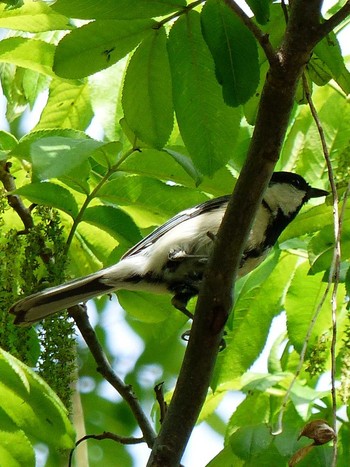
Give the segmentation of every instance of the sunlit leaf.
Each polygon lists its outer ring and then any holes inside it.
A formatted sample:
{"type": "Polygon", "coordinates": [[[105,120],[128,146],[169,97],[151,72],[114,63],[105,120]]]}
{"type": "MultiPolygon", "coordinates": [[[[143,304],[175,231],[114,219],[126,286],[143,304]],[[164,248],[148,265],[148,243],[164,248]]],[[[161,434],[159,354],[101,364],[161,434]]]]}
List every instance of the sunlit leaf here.
{"type": "Polygon", "coordinates": [[[68,18],[54,11],[44,2],[25,2],[20,8],[12,9],[7,9],[5,5],[1,1],[0,8],[0,27],[3,28],[31,32],[41,32],[55,30],[65,30],[73,28],[69,23],[68,18]]]}
{"type": "Polygon", "coordinates": [[[126,213],[121,210],[111,206],[94,206],[88,208],[84,213],[82,220],[97,226],[106,231],[117,239],[121,239],[125,242],[130,243],[130,246],[142,239],[141,238],[140,232],[130,217],[126,213]]]}
{"type": "Polygon", "coordinates": [[[1,349],[0,354],[0,370],[2,377],[0,383],[0,390],[2,402],[1,408],[14,423],[17,427],[21,429],[29,436],[39,441],[58,448],[65,449],[69,449],[73,447],[75,434],[72,426],[68,418],[68,412],[55,394],[41,378],[24,364],[1,349]]]}
{"type": "Polygon", "coordinates": [[[54,67],[55,73],[61,77],[74,79],[85,77],[110,66],[118,61],[134,49],[143,38],[152,31],[152,27],[155,23],[150,20],[140,20],[128,21],[107,19],[109,20],[99,20],[87,24],[74,30],[63,38],[59,43],[55,54],[54,67]]]}
{"type": "Polygon", "coordinates": [[[132,0],[132,4],[129,0],[104,0],[101,4],[101,0],[89,0],[89,3],[85,0],[57,0],[51,8],[69,17],[85,19],[125,19],[148,18],[164,15],[173,11],[182,9],[186,4],[186,0],[132,0]]]}
{"type": "Polygon", "coordinates": [[[11,38],[0,40],[0,62],[9,63],[36,71],[50,76],[54,76],[54,72],[52,71],[53,59],[55,51],[55,45],[36,39],[28,39],[20,37],[9,37],[11,38]]]}
{"type": "Polygon", "coordinates": [[[35,131],[51,128],[73,128],[79,130],[85,130],[93,116],[89,96],[88,83],[73,83],[54,80],[50,86],[49,96],[48,101],[41,115],[39,122],[35,128],[35,131]]]}

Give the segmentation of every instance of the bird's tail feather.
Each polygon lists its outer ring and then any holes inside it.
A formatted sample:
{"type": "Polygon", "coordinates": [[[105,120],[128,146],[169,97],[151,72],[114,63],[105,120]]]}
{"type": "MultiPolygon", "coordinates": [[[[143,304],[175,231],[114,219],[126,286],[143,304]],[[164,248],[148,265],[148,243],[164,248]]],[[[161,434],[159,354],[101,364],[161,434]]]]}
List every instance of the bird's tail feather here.
{"type": "Polygon", "coordinates": [[[49,288],[29,296],[18,301],[11,307],[10,312],[16,316],[14,323],[17,324],[28,325],[47,317],[57,312],[70,307],[94,297],[104,294],[117,289],[117,282],[110,286],[101,280],[104,271],[102,270],[88,276],[68,282],[65,284],[49,288]]]}

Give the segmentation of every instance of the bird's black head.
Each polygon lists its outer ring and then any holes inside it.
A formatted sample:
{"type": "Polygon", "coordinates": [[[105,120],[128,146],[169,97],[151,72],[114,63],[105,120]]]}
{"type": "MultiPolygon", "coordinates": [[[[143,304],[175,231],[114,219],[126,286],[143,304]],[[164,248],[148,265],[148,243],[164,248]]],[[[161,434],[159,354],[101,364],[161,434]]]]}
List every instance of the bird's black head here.
{"type": "Polygon", "coordinates": [[[290,185],[301,192],[305,193],[303,200],[303,204],[310,199],[318,197],[327,196],[329,193],[325,190],[317,188],[311,187],[306,181],[303,177],[295,173],[289,172],[274,172],[271,178],[269,185],[270,186],[274,184],[285,184],[290,185]]]}

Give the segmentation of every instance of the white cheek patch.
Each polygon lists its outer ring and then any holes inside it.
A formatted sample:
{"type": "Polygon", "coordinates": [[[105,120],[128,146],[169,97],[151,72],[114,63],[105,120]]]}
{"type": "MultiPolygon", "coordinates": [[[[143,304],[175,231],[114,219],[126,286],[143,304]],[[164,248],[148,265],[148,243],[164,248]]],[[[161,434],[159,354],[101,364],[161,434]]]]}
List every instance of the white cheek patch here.
{"type": "Polygon", "coordinates": [[[287,216],[292,213],[296,211],[302,204],[305,196],[305,192],[296,188],[293,185],[276,183],[271,185],[265,192],[264,199],[267,203],[272,211],[276,213],[279,208],[287,216]]]}

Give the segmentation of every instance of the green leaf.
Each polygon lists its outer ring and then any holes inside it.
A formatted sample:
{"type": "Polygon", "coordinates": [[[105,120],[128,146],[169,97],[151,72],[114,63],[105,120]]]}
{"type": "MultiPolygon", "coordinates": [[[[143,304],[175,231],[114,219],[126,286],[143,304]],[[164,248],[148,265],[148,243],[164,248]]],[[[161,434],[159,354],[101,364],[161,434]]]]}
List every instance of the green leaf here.
{"type": "Polygon", "coordinates": [[[181,210],[195,205],[208,199],[205,195],[196,191],[182,187],[176,186],[170,186],[157,180],[145,177],[137,176],[125,176],[125,174],[117,174],[99,190],[97,196],[107,202],[123,206],[128,206],[128,212],[130,209],[133,213],[138,210],[143,217],[148,212],[155,216],[155,223],[159,223],[171,217],[181,210]]]}
{"type": "Polygon", "coordinates": [[[212,176],[217,170],[225,165],[232,155],[239,128],[241,113],[239,109],[230,108],[224,103],[220,88],[215,78],[214,66],[212,58],[201,33],[199,14],[193,11],[188,14],[179,18],[170,31],[168,46],[172,77],[174,105],[182,138],[193,160],[195,165],[202,174],[212,176]]]}
{"type": "Polygon", "coordinates": [[[76,169],[88,159],[98,147],[103,146],[103,143],[92,139],[76,139],[59,136],[53,136],[37,140],[30,145],[30,154],[33,167],[33,178],[43,180],[59,177],[63,175],[68,175],[72,170],[76,169]]]}
{"type": "Polygon", "coordinates": [[[224,99],[227,104],[235,107],[246,102],[254,93],[259,83],[259,67],[257,45],[255,38],[252,34],[232,12],[232,11],[224,2],[216,0],[208,0],[202,10],[201,19],[204,37],[213,56],[215,63],[216,76],[219,82],[222,86],[224,99]]]}
{"type": "Polygon", "coordinates": [[[227,446],[217,454],[206,466],[207,467],[244,467],[245,463],[244,460],[241,459],[234,454],[230,446],[227,446]]]}
{"type": "Polygon", "coordinates": [[[17,146],[11,151],[10,156],[22,158],[29,161],[30,159],[30,148],[33,143],[41,139],[58,136],[63,137],[77,139],[88,139],[87,135],[83,132],[78,131],[71,129],[51,129],[49,130],[40,130],[31,132],[21,138],[17,146]]]}
{"type": "Polygon", "coordinates": [[[5,5],[0,5],[0,27],[2,28],[11,29],[35,33],[36,32],[40,32],[56,30],[65,30],[73,28],[69,23],[68,18],[54,11],[45,3],[41,1],[42,2],[27,2],[19,8],[13,9],[7,9],[5,5]]]}
{"type": "Polygon", "coordinates": [[[6,352],[0,349],[0,372],[2,376],[0,383],[0,391],[2,403],[2,409],[18,428],[23,430],[26,434],[38,441],[42,442],[59,449],[72,449],[74,445],[74,441],[75,435],[74,430],[69,420],[67,411],[56,395],[44,381],[35,373],[20,361],[16,359],[6,352]]]}
{"type": "Polygon", "coordinates": [[[73,79],[85,77],[110,66],[118,61],[134,49],[142,39],[144,39],[152,31],[152,27],[157,23],[151,20],[135,20],[131,21],[121,20],[97,20],[74,30],[63,38],[59,43],[56,50],[54,62],[54,70],[56,74],[64,78],[68,78],[73,79]]]}
{"type": "Polygon", "coordinates": [[[52,207],[54,207],[63,211],[70,215],[74,219],[78,213],[78,206],[71,192],[59,185],[48,182],[42,182],[40,183],[33,183],[23,186],[16,190],[16,194],[23,196],[31,201],[31,202],[52,207]]]}
{"type": "Polygon", "coordinates": [[[99,227],[107,232],[115,238],[121,241],[125,244],[129,244],[131,246],[141,240],[141,236],[139,230],[131,218],[123,211],[117,208],[110,206],[95,206],[86,209],[83,216],[82,220],[99,227]]]}
{"type": "Polygon", "coordinates": [[[265,24],[269,21],[270,15],[270,6],[271,0],[246,0],[246,2],[249,6],[253,12],[258,23],[261,24],[265,24]]]}
{"type": "Polygon", "coordinates": [[[15,136],[3,130],[0,130],[0,149],[6,151],[7,151],[11,150],[17,146],[18,142],[15,136]]]}
{"type": "Polygon", "coordinates": [[[321,204],[321,205],[313,207],[299,214],[288,226],[279,238],[279,242],[281,246],[285,242],[291,239],[303,236],[308,234],[312,234],[318,231],[326,225],[331,225],[333,221],[332,214],[332,206],[328,206],[325,204],[321,204]]]}
{"type": "MultiPolygon", "coordinates": [[[[290,342],[299,354],[303,345],[312,319],[315,313],[318,308],[326,287],[325,283],[321,282],[320,275],[316,275],[312,276],[308,275],[309,265],[305,262],[297,268],[286,296],[285,303],[285,307],[287,315],[287,325],[288,335],[290,342]]],[[[329,308],[329,303],[325,302],[321,309],[316,322],[313,328],[309,342],[309,348],[314,344],[317,338],[331,328],[331,314],[329,308]]]]}
{"type": "MultiPolygon", "coordinates": [[[[334,229],[333,225],[327,225],[313,237],[309,244],[308,250],[312,273],[329,270],[331,265],[334,252],[334,229]]],[[[346,213],[342,225],[341,252],[342,259],[345,260],[350,258],[350,222],[346,213]]],[[[349,209],[346,210],[349,214],[349,209]]]]}
{"type": "Polygon", "coordinates": [[[330,72],[332,77],[342,88],[345,93],[348,94],[350,93],[350,74],[346,67],[344,63],[344,59],[342,55],[340,46],[335,34],[332,31],[329,35],[317,44],[314,50],[315,55],[323,62],[324,62],[330,72]]]}
{"type": "Polygon", "coordinates": [[[50,76],[54,76],[52,69],[53,59],[55,51],[55,46],[44,41],[33,39],[28,39],[20,37],[11,37],[11,38],[0,40],[0,62],[10,63],[15,65],[33,70],[50,76]]]}
{"type": "Polygon", "coordinates": [[[215,387],[228,383],[240,376],[252,365],[263,349],[268,335],[272,319],[281,311],[282,303],[282,299],[286,288],[289,284],[291,274],[295,267],[297,259],[294,255],[284,255],[281,259],[268,278],[264,281],[246,293],[241,293],[234,309],[234,314],[232,328],[228,333],[225,339],[227,343],[227,351],[223,352],[219,357],[214,380],[215,387]]]}
{"type": "Polygon", "coordinates": [[[19,429],[2,408],[0,408],[0,453],[1,465],[9,467],[18,467],[22,466],[35,467],[35,457],[34,450],[29,440],[23,430],[19,429]]]}
{"type": "Polygon", "coordinates": [[[93,115],[90,102],[90,96],[88,83],[76,83],[57,80],[53,80],[50,85],[49,96],[47,103],[42,112],[39,122],[35,127],[35,131],[51,128],[73,128],[79,130],[85,130],[89,124],[93,115]]]}
{"type": "Polygon", "coordinates": [[[255,392],[251,391],[246,397],[238,406],[231,417],[228,424],[225,438],[227,442],[234,432],[235,432],[241,427],[252,425],[257,425],[263,423],[268,423],[270,416],[269,395],[256,391],[255,392]]]}
{"type": "Polygon", "coordinates": [[[138,138],[156,148],[162,148],[169,138],[173,127],[173,111],[170,68],[166,46],[167,36],[164,28],[153,30],[153,34],[145,38],[133,55],[129,63],[126,73],[123,91],[122,103],[127,123],[138,138]]]}
{"type": "Polygon", "coordinates": [[[230,438],[230,445],[235,455],[243,459],[249,460],[250,458],[259,456],[262,452],[267,450],[273,441],[273,436],[271,435],[270,428],[265,424],[245,426],[238,429],[230,438]]]}
{"type": "Polygon", "coordinates": [[[175,312],[171,305],[169,295],[161,295],[156,297],[156,300],[153,293],[143,293],[120,290],[118,293],[118,299],[121,306],[133,317],[145,323],[159,323],[171,318],[171,314],[175,312]]]}
{"type": "Polygon", "coordinates": [[[85,0],[57,0],[51,8],[69,17],[85,19],[125,19],[148,18],[160,16],[170,13],[177,10],[181,10],[186,4],[186,0],[117,0],[105,0],[102,2],[99,0],[89,0],[89,3],[85,0]]]}

